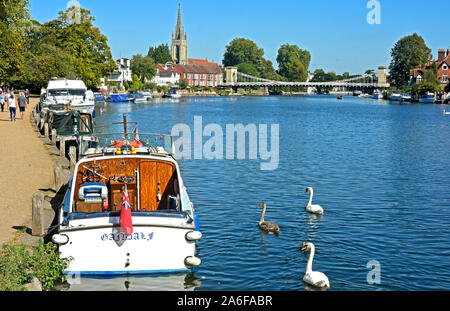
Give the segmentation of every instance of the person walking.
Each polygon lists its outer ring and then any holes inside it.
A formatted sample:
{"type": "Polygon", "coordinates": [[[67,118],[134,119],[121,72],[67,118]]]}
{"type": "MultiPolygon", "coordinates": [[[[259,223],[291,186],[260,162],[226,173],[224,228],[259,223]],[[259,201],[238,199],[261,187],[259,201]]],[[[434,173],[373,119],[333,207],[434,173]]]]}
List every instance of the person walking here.
{"type": "Polygon", "coordinates": [[[8,107],[10,112],[11,122],[14,121],[16,121],[16,103],[15,98],[13,93],[11,93],[8,100],[8,107]]]}
{"type": "Polygon", "coordinates": [[[2,90],[0,93],[0,100],[1,112],[4,112],[4,108],[6,96],[5,95],[2,90]]]}
{"type": "Polygon", "coordinates": [[[27,105],[29,105],[29,101],[30,93],[28,89],[26,89],[26,91],[24,93],[26,99],[27,105]]]}
{"type": "Polygon", "coordinates": [[[26,104],[27,100],[23,92],[22,91],[19,95],[18,99],[19,109],[21,117],[22,121],[23,120],[24,114],[26,108],[26,104]]]}

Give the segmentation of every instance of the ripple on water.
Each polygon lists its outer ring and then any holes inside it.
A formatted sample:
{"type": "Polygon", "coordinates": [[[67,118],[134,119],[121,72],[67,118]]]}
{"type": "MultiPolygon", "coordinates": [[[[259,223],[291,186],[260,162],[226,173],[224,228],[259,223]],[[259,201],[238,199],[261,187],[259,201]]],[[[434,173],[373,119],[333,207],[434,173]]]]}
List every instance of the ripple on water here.
{"type": "Polygon", "coordinates": [[[302,280],[308,257],[299,251],[302,241],[311,241],[317,246],[313,269],[326,273],[330,280],[332,290],[450,290],[450,249],[448,245],[450,222],[450,193],[448,189],[450,169],[448,136],[450,125],[434,105],[381,105],[376,101],[350,97],[338,102],[334,96],[302,97],[235,98],[193,99],[177,102],[162,102],[155,105],[109,105],[96,122],[98,129],[108,128],[110,123],[120,121],[121,113],[126,111],[130,120],[139,122],[141,132],[170,132],[173,125],[180,123],[193,124],[194,116],[202,116],[204,125],[215,122],[225,128],[225,124],[280,124],[280,156],[279,169],[272,171],[261,171],[259,160],[180,160],[180,166],[185,183],[199,215],[203,238],[198,244],[198,254],[203,263],[194,273],[202,282],[195,290],[307,290],[302,280]],[[266,220],[278,222],[281,229],[279,237],[261,234],[257,225],[261,212],[257,205],[262,201],[267,202],[266,220]],[[324,206],[325,214],[320,218],[307,214],[304,208],[309,198],[304,191],[309,185],[315,188],[314,203],[324,206]],[[367,284],[367,262],[377,260],[381,266],[381,285],[367,284]]]}

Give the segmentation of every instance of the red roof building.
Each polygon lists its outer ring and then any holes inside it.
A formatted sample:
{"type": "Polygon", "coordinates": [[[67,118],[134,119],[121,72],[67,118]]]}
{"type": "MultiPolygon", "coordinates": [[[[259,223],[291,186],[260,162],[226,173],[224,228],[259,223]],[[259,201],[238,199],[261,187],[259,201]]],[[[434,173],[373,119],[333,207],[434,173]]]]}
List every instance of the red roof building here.
{"type": "Polygon", "coordinates": [[[210,62],[206,60],[198,59],[189,59],[188,64],[184,65],[171,63],[161,64],[157,64],[157,75],[164,71],[173,71],[177,72],[180,76],[180,80],[186,80],[189,87],[190,86],[215,87],[223,82],[223,72],[221,67],[216,63],[210,62]]]}
{"type": "Polygon", "coordinates": [[[446,49],[438,49],[438,60],[434,62],[430,62],[426,64],[426,65],[422,67],[416,68],[410,70],[410,83],[417,83],[421,81],[424,77],[426,71],[430,69],[433,64],[437,64],[438,74],[438,78],[444,88],[446,86],[449,84],[450,68],[450,49],[444,50],[446,49]]]}

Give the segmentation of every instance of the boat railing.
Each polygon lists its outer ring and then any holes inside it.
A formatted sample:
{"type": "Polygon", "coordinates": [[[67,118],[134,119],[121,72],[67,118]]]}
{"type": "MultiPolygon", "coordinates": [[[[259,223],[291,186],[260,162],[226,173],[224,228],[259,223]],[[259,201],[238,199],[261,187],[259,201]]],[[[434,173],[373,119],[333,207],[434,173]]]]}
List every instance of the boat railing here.
{"type": "Polygon", "coordinates": [[[86,146],[82,147],[84,155],[95,154],[113,154],[117,155],[144,154],[149,154],[172,155],[174,150],[173,145],[173,136],[166,134],[144,133],[129,133],[125,135],[122,133],[106,133],[104,134],[95,134],[94,139],[86,141],[86,146]]]}

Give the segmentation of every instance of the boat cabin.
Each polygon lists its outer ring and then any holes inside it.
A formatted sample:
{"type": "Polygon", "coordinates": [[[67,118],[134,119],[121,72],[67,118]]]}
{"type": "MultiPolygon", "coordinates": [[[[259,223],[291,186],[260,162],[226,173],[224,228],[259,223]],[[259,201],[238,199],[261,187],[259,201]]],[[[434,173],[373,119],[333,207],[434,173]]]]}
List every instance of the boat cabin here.
{"type": "Polygon", "coordinates": [[[131,208],[133,212],[146,211],[180,211],[180,191],[176,164],[171,161],[156,158],[125,156],[97,158],[79,164],[76,174],[75,188],[73,192],[73,213],[91,213],[112,212],[121,210],[124,197],[124,191],[126,186],[131,208]]]}

